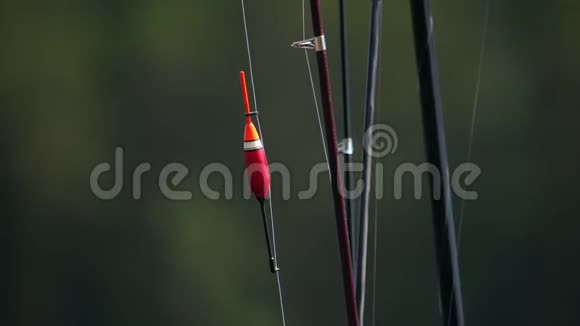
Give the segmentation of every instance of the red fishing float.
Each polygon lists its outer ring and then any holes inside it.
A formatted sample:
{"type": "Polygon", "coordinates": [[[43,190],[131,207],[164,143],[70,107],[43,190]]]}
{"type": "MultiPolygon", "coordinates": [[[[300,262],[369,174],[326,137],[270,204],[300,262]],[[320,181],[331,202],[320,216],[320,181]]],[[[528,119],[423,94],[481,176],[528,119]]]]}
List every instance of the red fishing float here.
{"type": "Polygon", "coordinates": [[[274,223],[271,202],[269,201],[270,193],[270,176],[268,163],[265,152],[264,147],[259,134],[252,120],[252,115],[257,115],[257,111],[251,111],[250,106],[246,80],[244,71],[240,71],[240,78],[245,108],[245,112],[246,120],[244,134],[244,147],[245,164],[251,190],[256,197],[260,205],[263,225],[268,255],[268,260],[271,273],[275,275],[279,293],[282,322],[284,326],[286,325],[284,311],[282,296],[282,288],[280,278],[280,268],[278,267],[274,232],[274,223]],[[268,223],[268,215],[266,209],[266,203],[269,203],[270,214],[268,223]]]}
{"type": "Polygon", "coordinates": [[[250,106],[245,75],[244,71],[240,71],[240,76],[243,98],[244,98],[246,122],[244,133],[244,151],[246,171],[249,178],[250,187],[253,194],[261,201],[269,197],[270,189],[270,176],[268,163],[265,151],[259,134],[255,126],[252,121],[252,116],[258,113],[250,111],[250,106]]]}

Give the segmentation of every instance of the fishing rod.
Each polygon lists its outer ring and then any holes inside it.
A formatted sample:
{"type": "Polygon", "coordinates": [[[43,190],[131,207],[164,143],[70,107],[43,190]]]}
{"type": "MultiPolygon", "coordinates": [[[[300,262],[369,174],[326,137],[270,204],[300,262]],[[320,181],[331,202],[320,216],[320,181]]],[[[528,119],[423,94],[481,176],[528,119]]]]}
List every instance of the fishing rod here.
{"type": "Polygon", "coordinates": [[[441,106],[440,89],[434,45],[433,22],[430,4],[430,0],[410,0],[411,7],[416,59],[418,73],[425,144],[427,159],[429,163],[434,165],[441,174],[440,192],[441,198],[432,197],[432,209],[435,238],[435,246],[439,277],[439,296],[443,326],[464,326],[464,315],[457,244],[452,199],[443,116],[441,106]]]}
{"type": "Polygon", "coordinates": [[[319,0],[311,0],[310,3],[314,37],[310,39],[295,42],[291,45],[296,48],[309,49],[315,50],[317,59],[321,94],[324,114],[325,128],[326,148],[329,168],[330,172],[334,206],[342,266],[343,284],[347,309],[348,324],[351,326],[359,326],[358,318],[351,251],[349,235],[349,227],[345,207],[343,192],[343,176],[339,166],[338,155],[339,155],[332,96],[324,32],[319,0]]]}
{"type": "MultiPolygon", "coordinates": [[[[346,6],[346,0],[339,0],[339,15],[340,37],[341,73],[342,98],[343,120],[343,139],[339,146],[339,151],[343,156],[344,168],[344,181],[345,191],[352,191],[354,175],[352,171],[353,141],[351,137],[350,91],[349,86],[348,52],[346,6]]],[[[356,218],[354,211],[353,198],[345,198],[345,206],[349,228],[351,247],[351,251],[353,254],[353,265],[357,264],[354,255],[355,255],[355,243],[356,245],[355,230],[356,218]]]]}
{"type": "Polygon", "coordinates": [[[371,0],[371,20],[369,36],[369,51],[366,90],[365,110],[363,156],[363,169],[361,177],[363,189],[360,202],[360,210],[359,221],[360,225],[358,229],[359,234],[355,257],[357,299],[360,325],[364,325],[365,298],[366,290],[367,263],[368,249],[369,221],[369,211],[371,192],[372,178],[372,164],[373,160],[372,145],[373,140],[372,129],[375,123],[376,100],[378,88],[379,76],[380,53],[382,18],[382,0],[371,0]]]}
{"type": "Polygon", "coordinates": [[[270,196],[270,187],[271,183],[268,163],[264,147],[259,134],[252,121],[252,116],[258,115],[258,111],[250,111],[249,99],[245,74],[242,70],[240,73],[240,79],[245,108],[244,144],[243,144],[246,172],[249,179],[250,188],[260,205],[264,231],[265,235],[270,272],[275,275],[278,291],[282,321],[283,325],[286,326],[283,298],[280,275],[280,269],[277,262],[277,257],[275,239],[275,232],[273,222],[273,215],[271,214],[269,224],[266,209],[266,201],[268,201],[270,196]]]}

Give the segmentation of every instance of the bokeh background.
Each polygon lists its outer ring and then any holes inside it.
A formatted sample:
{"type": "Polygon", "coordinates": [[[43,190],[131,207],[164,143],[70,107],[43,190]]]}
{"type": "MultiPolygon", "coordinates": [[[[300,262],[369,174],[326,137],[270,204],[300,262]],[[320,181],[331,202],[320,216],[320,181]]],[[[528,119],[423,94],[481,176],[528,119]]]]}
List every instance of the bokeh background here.
{"type": "MultiPolygon", "coordinates": [[[[267,268],[258,204],[241,196],[243,109],[237,71],[248,68],[239,1],[128,0],[76,1],[1,1],[0,6],[0,188],[2,244],[0,249],[1,325],[280,325],[274,282],[267,268]],[[116,146],[124,147],[124,189],[113,201],[96,199],[89,186],[89,174],[96,164],[113,161],[116,146]],[[206,164],[220,161],[232,170],[235,182],[234,200],[209,200],[199,190],[199,173],[206,164]],[[191,172],[178,188],[194,192],[191,201],[171,201],[162,196],[156,181],[163,166],[171,161],[185,164],[191,172]],[[153,170],[143,178],[143,198],[134,201],[131,191],[132,171],[141,162],[150,162],[153,170]]],[[[444,0],[433,1],[437,47],[450,158],[453,167],[466,159],[486,8],[490,5],[472,157],[484,172],[472,189],[479,191],[479,200],[466,203],[462,226],[461,257],[467,325],[579,325],[580,317],[578,188],[580,155],[577,140],[580,100],[580,5],[570,0],[542,1],[476,1],[444,0]]],[[[375,325],[439,325],[437,287],[429,201],[412,199],[412,189],[406,188],[404,200],[393,200],[390,174],[399,163],[425,161],[408,1],[384,1],[379,121],[395,128],[400,139],[397,153],[384,158],[386,198],[378,202],[377,279],[370,292],[376,294],[375,325]]],[[[245,1],[262,126],[270,160],[286,164],[291,169],[294,192],[306,188],[309,168],[324,158],[303,52],[288,47],[302,36],[302,1],[245,1]]],[[[289,325],[346,325],[334,220],[327,178],[321,178],[318,196],[308,201],[280,199],[280,179],[274,178],[274,211],[289,325]]],[[[370,2],[348,1],[353,119],[357,145],[361,140],[370,2]]],[[[336,101],[339,105],[338,1],[322,1],[336,101]]],[[[113,175],[101,178],[103,188],[112,185],[113,175]]],[[[209,179],[214,187],[224,187],[218,176],[209,179]]]]}

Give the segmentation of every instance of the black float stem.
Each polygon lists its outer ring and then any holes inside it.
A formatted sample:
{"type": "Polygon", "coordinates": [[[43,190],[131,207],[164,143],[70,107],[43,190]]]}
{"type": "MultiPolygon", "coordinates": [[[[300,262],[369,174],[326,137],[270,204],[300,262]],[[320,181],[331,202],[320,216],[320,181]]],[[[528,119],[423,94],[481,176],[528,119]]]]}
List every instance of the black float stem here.
{"type": "Polygon", "coordinates": [[[270,233],[270,228],[267,221],[266,205],[265,204],[266,199],[258,198],[260,204],[263,222],[264,233],[267,246],[267,251],[269,259],[269,263],[270,271],[274,274],[278,272],[279,268],[277,265],[276,256],[273,251],[272,246],[272,241],[270,233]]]}

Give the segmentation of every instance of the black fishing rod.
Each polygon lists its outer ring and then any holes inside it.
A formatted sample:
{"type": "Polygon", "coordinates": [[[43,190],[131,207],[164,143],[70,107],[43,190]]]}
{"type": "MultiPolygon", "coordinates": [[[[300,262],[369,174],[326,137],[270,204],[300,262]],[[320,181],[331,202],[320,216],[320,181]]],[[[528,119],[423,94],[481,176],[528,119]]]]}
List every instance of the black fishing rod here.
{"type": "Polygon", "coordinates": [[[440,89],[434,45],[433,22],[430,5],[430,0],[411,0],[411,7],[420,93],[423,125],[427,159],[429,163],[435,166],[441,174],[440,189],[433,189],[441,194],[440,199],[432,194],[432,210],[434,226],[436,255],[439,275],[439,295],[443,326],[464,326],[464,315],[458,255],[449,171],[443,116],[441,106],[440,89]]]}
{"type": "Polygon", "coordinates": [[[379,76],[380,53],[382,18],[382,0],[371,0],[371,20],[369,36],[369,52],[366,89],[365,111],[363,151],[363,169],[361,177],[363,189],[360,203],[359,228],[358,244],[355,247],[357,251],[355,263],[356,271],[356,279],[357,299],[360,325],[364,324],[367,265],[368,247],[369,219],[369,210],[371,194],[372,176],[372,164],[373,160],[372,145],[373,140],[372,129],[375,123],[376,100],[378,88],[379,76]]]}
{"type": "MultiPolygon", "coordinates": [[[[345,191],[352,191],[353,173],[352,169],[353,141],[351,137],[350,89],[349,85],[348,52],[346,6],[346,0],[339,0],[339,14],[340,36],[341,70],[342,101],[343,111],[343,136],[342,151],[344,166],[344,177],[345,191]]],[[[355,232],[356,217],[354,211],[353,198],[348,197],[344,199],[348,222],[351,246],[351,251],[353,254],[353,265],[355,265],[355,245],[356,241],[355,232]]]]}

